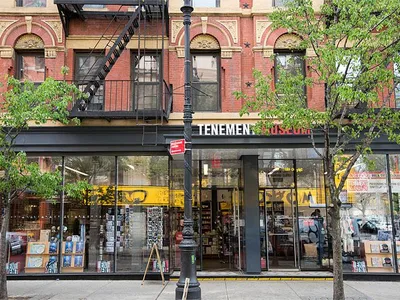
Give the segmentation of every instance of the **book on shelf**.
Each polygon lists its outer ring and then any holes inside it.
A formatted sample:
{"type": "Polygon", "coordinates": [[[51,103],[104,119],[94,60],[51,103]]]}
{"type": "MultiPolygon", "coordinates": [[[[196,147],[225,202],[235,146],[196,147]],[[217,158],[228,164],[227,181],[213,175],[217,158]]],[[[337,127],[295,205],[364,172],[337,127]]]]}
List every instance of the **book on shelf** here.
{"type": "Polygon", "coordinates": [[[380,244],[380,253],[388,253],[390,252],[390,248],[388,244],[384,243],[380,244]]]}
{"type": "Polygon", "coordinates": [[[67,241],[66,243],[65,241],[65,245],[64,252],[67,253],[72,253],[73,251],[73,242],[71,241],[67,241]]]}
{"type": "Polygon", "coordinates": [[[380,258],[378,257],[372,257],[371,259],[371,263],[372,267],[380,267],[382,266],[382,262],[380,258]]]}
{"type": "Polygon", "coordinates": [[[386,258],[382,258],[382,266],[385,267],[392,267],[392,261],[390,257],[384,257],[386,258]]]}
{"type": "Polygon", "coordinates": [[[371,253],[380,253],[380,246],[377,244],[370,244],[370,247],[371,253]]]}
{"type": "Polygon", "coordinates": [[[50,242],[49,247],[49,254],[53,254],[57,253],[57,242],[50,242]]]}
{"type": "Polygon", "coordinates": [[[84,243],[82,242],[77,242],[75,246],[75,253],[83,253],[84,249],[84,243]]]}
{"type": "Polygon", "coordinates": [[[74,267],[82,267],[83,265],[83,256],[81,255],[75,255],[74,260],[74,267]]]}
{"type": "Polygon", "coordinates": [[[63,267],[71,267],[72,256],[70,255],[67,255],[63,256],[63,267]]]}

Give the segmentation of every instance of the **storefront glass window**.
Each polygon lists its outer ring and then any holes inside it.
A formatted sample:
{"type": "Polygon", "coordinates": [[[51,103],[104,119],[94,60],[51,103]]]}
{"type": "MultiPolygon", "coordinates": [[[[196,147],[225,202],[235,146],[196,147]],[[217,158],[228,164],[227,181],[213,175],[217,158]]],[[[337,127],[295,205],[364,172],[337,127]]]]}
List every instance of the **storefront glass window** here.
{"type": "MultiPolygon", "coordinates": [[[[397,264],[400,265],[400,155],[396,154],[397,155],[390,155],[390,166],[391,184],[391,188],[393,205],[394,221],[395,237],[397,253],[397,264]]],[[[389,226],[391,230],[391,226],[389,225],[389,226]]]]}
{"type": "Polygon", "coordinates": [[[62,254],[62,272],[70,273],[83,272],[83,271],[105,273],[113,272],[114,260],[114,232],[113,211],[115,200],[115,158],[102,156],[77,156],[77,157],[65,157],[65,183],[72,183],[82,180],[88,181],[94,188],[90,191],[84,191],[84,195],[83,199],[65,198],[65,208],[63,235],[62,254]]]}
{"type": "MultiPolygon", "coordinates": [[[[361,157],[352,168],[340,197],[342,203],[341,220],[344,270],[350,272],[393,272],[393,255],[390,208],[387,190],[386,165],[386,157],[383,155],[372,155],[367,157],[361,157]]],[[[339,166],[337,181],[342,171],[339,166]]]]}
{"type": "MultiPolygon", "coordinates": [[[[9,230],[7,233],[7,239],[9,247],[7,265],[7,272],[10,274],[35,273],[58,273],[58,258],[60,222],[60,198],[45,199],[37,197],[34,192],[28,190],[20,194],[18,199],[11,204],[9,230]]],[[[57,157],[30,157],[28,161],[38,163],[42,171],[53,172],[60,169],[61,163],[61,158],[57,157]]]]}
{"type": "MultiPolygon", "coordinates": [[[[179,269],[181,265],[181,253],[179,245],[183,238],[182,233],[184,217],[184,164],[182,160],[171,160],[171,167],[170,195],[171,229],[172,232],[171,237],[171,266],[176,269],[179,269]]],[[[192,213],[193,217],[194,237],[195,241],[199,246],[196,252],[196,262],[197,268],[200,268],[201,263],[200,242],[200,226],[201,228],[200,208],[199,161],[193,161],[192,166],[192,205],[193,209],[192,213]]]]}
{"type": "Polygon", "coordinates": [[[157,260],[156,252],[154,250],[148,272],[159,272],[162,267],[163,272],[169,272],[170,267],[169,252],[170,235],[169,212],[169,192],[168,181],[169,183],[168,157],[164,156],[123,156],[118,158],[118,192],[117,225],[116,229],[117,235],[116,241],[117,247],[117,271],[128,272],[137,271],[145,271],[146,265],[152,248],[156,246],[161,258],[161,266],[157,260]]]}
{"type": "Polygon", "coordinates": [[[300,266],[302,270],[309,269],[329,268],[328,246],[328,242],[326,210],[323,163],[319,160],[296,160],[296,167],[297,190],[298,212],[298,220],[300,260],[300,266]]]}

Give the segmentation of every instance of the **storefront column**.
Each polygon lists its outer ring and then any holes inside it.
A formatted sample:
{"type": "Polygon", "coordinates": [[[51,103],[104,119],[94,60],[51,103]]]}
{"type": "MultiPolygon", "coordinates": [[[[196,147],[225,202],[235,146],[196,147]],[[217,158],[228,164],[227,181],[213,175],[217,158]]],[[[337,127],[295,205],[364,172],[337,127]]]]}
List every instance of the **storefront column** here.
{"type": "Polygon", "coordinates": [[[242,166],[243,174],[242,172],[243,194],[243,204],[245,223],[245,260],[246,262],[245,273],[254,273],[259,274],[261,271],[260,236],[259,205],[259,196],[258,192],[259,188],[258,167],[258,156],[255,155],[241,156],[242,162],[242,166]]]}

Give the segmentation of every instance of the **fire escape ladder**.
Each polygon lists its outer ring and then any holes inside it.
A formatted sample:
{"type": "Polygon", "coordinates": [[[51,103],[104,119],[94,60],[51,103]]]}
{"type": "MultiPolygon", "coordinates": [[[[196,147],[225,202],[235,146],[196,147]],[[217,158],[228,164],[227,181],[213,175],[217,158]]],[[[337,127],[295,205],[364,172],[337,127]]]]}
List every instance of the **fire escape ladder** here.
{"type": "MultiPolygon", "coordinates": [[[[102,61],[94,74],[93,79],[90,79],[83,92],[83,93],[87,95],[87,100],[81,100],[77,108],[81,111],[85,111],[98,90],[102,84],[102,83],[117,61],[121,54],[126,48],[127,45],[130,41],[136,30],[139,26],[139,19],[141,15],[141,6],[138,6],[131,16],[129,20],[114,43],[104,57],[102,61]]],[[[107,43],[107,48],[109,47],[107,43]]]]}

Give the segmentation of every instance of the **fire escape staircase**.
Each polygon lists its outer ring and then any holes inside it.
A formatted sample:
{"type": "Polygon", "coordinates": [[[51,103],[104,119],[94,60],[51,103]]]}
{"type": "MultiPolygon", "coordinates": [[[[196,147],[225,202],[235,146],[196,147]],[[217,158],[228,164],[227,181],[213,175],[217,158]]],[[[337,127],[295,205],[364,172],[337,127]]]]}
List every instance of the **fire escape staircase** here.
{"type": "Polygon", "coordinates": [[[139,26],[139,19],[141,12],[141,10],[139,6],[132,15],[117,39],[105,56],[96,71],[94,76],[94,80],[91,80],[90,79],[83,92],[89,97],[85,100],[82,99],[79,103],[75,105],[78,110],[83,111],[87,110],[87,103],[90,103],[93,98],[103,82],[117,61],[121,54],[126,48],[127,45],[130,41],[136,30],[139,26]]]}
{"type": "MultiPolygon", "coordinates": [[[[71,115],[79,116],[86,113],[91,102],[102,85],[115,64],[137,31],[142,22],[149,22],[153,19],[164,15],[165,12],[168,17],[168,1],[162,0],[105,0],[54,0],[54,3],[58,5],[58,9],[65,34],[68,37],[70,20],[76,18],[83,20],[93,16],[111,19],[117,17],[117,20],[129,18],[124,27],[115,41],[110,41],[104,50],[105,55],[102,59],[93,75],[88,76],[88,80],[85,80],[82,89],[87,98],[78,100],[71,111],[71,115]],[[83,8],[84,4],[96,4],[113,5],[117,4],[124,6],[136,7],[135,11],[123,11],[115,13],[107,11],[102,11],[95,14],[91,11],[85,11],[83,8]]],[[[172,92],[165,109],[165,113],[163,117],[167,120],[171,109],[172,97],[172,92]]],[[[169,20],[166,16],[165,22],[166,32],[168,34],[168,24],[169,20]]],[[[167,90],[173,90],[164,81],[167,90]]],[[[160,98],[160,102],[165,101],[160,98]]],[[[103,111],[102,113],[109,113],[103,111]]]]}

